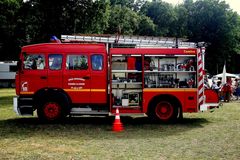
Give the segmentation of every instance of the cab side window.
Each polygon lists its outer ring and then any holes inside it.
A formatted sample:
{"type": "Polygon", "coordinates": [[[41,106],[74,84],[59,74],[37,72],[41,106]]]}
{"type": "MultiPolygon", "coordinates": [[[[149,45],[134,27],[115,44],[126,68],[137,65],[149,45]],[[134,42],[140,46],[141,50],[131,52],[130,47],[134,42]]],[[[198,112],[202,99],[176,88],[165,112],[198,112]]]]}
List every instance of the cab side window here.
{"type": "Polygon", "coordinates": [[[101,55],[92,55],[91,58],[92,70],[97,71],[99,71],[103,69],[103,56],[101,55]]]}
{"type": "Polygon", "coordinates": [[[52,70],[61,70],[62,66],[62,55],[60,54],[50,54],[49,57],[49,69],[52,70]]]}
{"type": "Polygon", "coordinates": [[[24,54],[24,69],[29,70],[43,70],[45,67],[45,59],[44,55],[40,54],[24,54]]]}
{"type": "Polygon", "coordinates": [[[71,70],[87,70],[88,68],[88,57],[85,55],[69,55],[67,56],[66,69],[71,70]]]}

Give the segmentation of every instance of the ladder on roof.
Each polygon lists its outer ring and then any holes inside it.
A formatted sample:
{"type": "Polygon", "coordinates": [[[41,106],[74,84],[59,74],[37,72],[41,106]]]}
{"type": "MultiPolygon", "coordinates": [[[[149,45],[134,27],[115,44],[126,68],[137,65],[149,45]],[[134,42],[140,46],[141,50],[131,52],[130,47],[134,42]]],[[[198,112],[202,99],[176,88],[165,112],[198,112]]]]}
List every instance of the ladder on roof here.
{"type": "Polygon", "coordinates": [[[113,35],[61,35],[61,40],[64,42],[83,42],[90,43],[94,42],[99,43],[113,44],[130,45],[135,45],[136,48],[145,48],[149,47],[154,48],[176,48],[176,46],[179,48],[196,48],[196,43],[190,42],[186,42],[186,39],[178,38],[179,39],[173,38],[163,37],[159,37],[139,36],[129,36],[123,35],[119,36],[113,35]]]}

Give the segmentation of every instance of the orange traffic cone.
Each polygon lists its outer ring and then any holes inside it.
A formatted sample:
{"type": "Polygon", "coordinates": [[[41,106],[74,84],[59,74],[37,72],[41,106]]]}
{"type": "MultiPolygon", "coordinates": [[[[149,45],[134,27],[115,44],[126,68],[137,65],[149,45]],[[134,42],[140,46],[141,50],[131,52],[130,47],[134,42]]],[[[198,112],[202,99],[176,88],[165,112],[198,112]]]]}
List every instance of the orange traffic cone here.
{"type": "Polygon", "coordinates": [[[120,120],[120,117],[118,107],[116,110],[115,120],[113,124],[112,131],[116,132],[120,132],[123,131],[123,126],[120,120]]]}

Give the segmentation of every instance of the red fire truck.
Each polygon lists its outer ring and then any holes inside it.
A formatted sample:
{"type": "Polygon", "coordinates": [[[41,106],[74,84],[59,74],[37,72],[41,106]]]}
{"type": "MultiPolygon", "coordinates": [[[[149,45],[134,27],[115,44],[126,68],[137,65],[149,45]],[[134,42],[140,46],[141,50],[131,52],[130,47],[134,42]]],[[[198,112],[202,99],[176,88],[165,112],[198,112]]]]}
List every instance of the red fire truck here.
{"type": "Polygon", "coordinates": [[[102,44],[49,43],[26,46],[22,47],[18,69],[16,76],[16,91],[17,97],[14,97],[14,109],[17,114],[22,115],[33,115],[36,109],[39,118],[43,120],[52,121],[58,120],[68,115],[105,115],[114,114],[118,107],[121,114],[145,114],[152,119],[167,122],[182,118],[182,114],[186,112],[197,112],[201,110],[206,110],[211,106],[218,107],[218,95],[213,91],[204,89],[203,79],[202,56],[200,48],[188,48],[184,49],[170,48],[111,48],[107,51],[106,46],[102,44]]]}

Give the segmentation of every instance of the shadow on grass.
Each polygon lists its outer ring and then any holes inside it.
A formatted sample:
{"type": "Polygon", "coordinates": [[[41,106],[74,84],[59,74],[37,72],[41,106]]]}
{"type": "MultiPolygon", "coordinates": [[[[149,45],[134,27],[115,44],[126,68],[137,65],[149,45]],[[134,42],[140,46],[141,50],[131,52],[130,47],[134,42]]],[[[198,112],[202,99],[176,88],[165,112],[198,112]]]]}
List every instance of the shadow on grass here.
{"type": "MultiPolygon", "coordinates": [[[[115,137],[111,130],[114,117],[67,117],[63,122],[47,124],[48,123],[42,123],[36,118],[21,118],[2,120],[0,122],[0,136],[4,138],[15,138],[20,137],[25,138],[37,136],[63,137],[76,138],[87,136],[87,138],[98,139],[110,139],[115,137]]],[[[153,137],[166,136],[177,134],[198,128],[202,128],[204,123],[210,123],[206,119],[200,118],[185,118],[180,122],[173,124],[152,123],[147,117],[130,117],[122,116],[121,121],[123,124],[125,130],[121,133],[120,132],[120,137],[131,138],[145,138],[149,136],[153,137]]]]}
{"type": "MultiPolygon", "coordinates": [[[[81,124],[88,125],[106,125],[110,124],[110,126],[113,122],[115,117],[113,116],[81,116],[77,117],[68,117],[63,120],[59,122],[49,122],[51,123],[46,122],[42,122],[37,118],[33,117],[27,118],[23,118],[9,119],[0,121],[0,123],[2,122],[11,124],[22,125],[71,125],[83,125],[81,124]]],[[[151,121],[148,117],[144,116],[140,117],[122,116],[121,117],[121,121],[123,124],[130,125],[142,125],[146,124],[161,125],[189,125],[198,126],[198,127],[205,123],[209,123],[206,119],[202,118],[184,118],[178,122],[172,123],[156,122],[151,121]]]]}
{"type": "Polygon", "coordinates": [[[14,103],[13,102],[13,96],[0,96],[0,105],[1,103],[0,107],[6,105],[14,103]]]}

